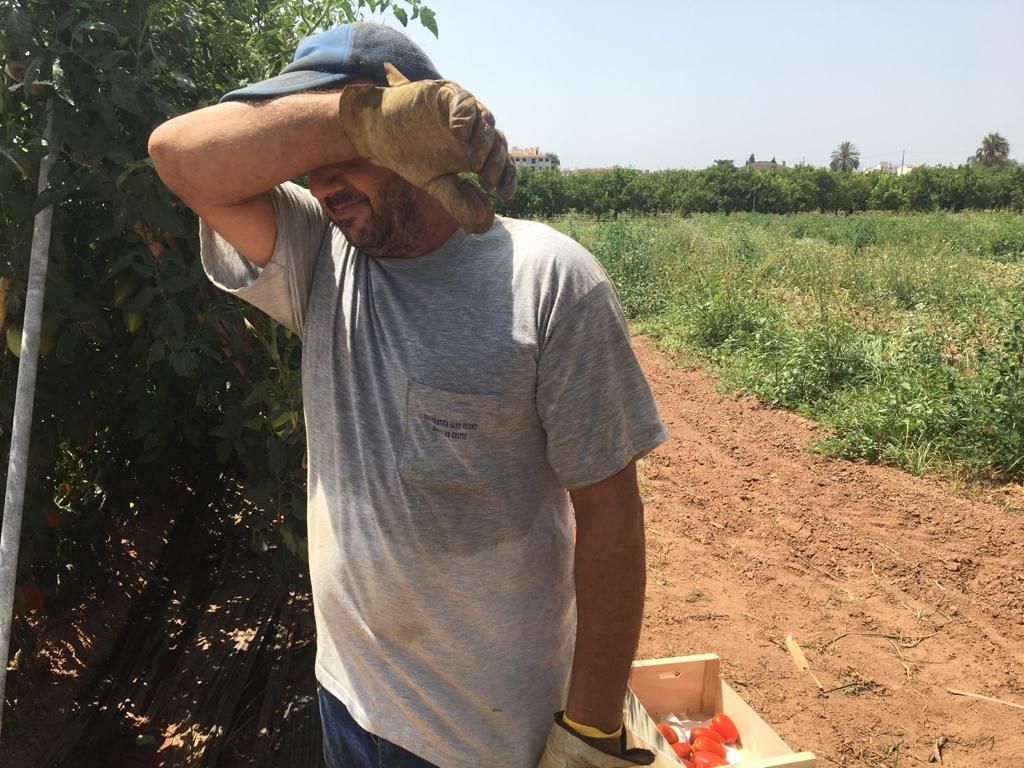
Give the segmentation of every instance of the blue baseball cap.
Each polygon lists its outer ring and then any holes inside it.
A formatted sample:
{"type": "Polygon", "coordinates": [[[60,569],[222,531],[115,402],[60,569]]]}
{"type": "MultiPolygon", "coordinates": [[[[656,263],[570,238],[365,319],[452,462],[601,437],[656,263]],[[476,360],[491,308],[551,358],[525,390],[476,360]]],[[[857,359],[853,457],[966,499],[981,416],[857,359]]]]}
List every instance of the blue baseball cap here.
{"type": "Polygon", "coordinates": [[[388,83],[383,64],[391,62],[409,81],[442,79],[428,56],[410,39],[399,31],[381,24],[366,22],[358,22],[344,25],[304,38],[299,43],[292,62],[278,76],[229,92],[220,101],[263,99],[311,90],[340,86],[352,78],[368,79],[381,85],[388,83]]]}

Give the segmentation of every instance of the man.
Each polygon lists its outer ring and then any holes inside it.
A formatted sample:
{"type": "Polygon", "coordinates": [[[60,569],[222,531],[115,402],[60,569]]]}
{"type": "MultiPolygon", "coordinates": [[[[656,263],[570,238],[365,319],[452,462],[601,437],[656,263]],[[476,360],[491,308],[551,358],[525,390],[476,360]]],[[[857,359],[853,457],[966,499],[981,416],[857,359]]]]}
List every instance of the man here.
{"type": "Polygon", "coordinates": [[[608,277],[585,250],[542,224],[497,219],[483,193],[459,173],[475,173],[483,189],[511,195],[516,171],[489,111],[464,89],[441,78],[425,54],[402,34],[381,25],[358,22],[304,39],[282,75],[227,95],[223,103],[170,120],[151,135],[150,152],[160,176],[200,217],[204,268],[216,284],[259,307],[303,337],[303,403],[307,428],[309,557],[318,641],[316,672],[321,691],[325,754],[331,766],[385,765],[606,767],[649,764],[651,753],[627,748],[621,733],[623,696],[639,633],[645,586],[643,514],[634,463],[666,437],[608,277]],[[309,191],[287,181],[309,172],[309,191]],[[575,544],[567,488],[577,517],[575,544]]]}

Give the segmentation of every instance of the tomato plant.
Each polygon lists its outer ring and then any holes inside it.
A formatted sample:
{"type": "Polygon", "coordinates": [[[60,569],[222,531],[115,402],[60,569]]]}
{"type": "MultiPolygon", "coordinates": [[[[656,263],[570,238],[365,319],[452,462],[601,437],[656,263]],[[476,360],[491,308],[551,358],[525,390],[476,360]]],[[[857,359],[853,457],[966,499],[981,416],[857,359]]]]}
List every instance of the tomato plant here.
{"type": "MultiPolygon", "coordinates": [[[[253,548],[275,558],[305,557],[305,440],[299,385],[300,342],[283,328],[214,288],[201,272],[195,216],[159,182],[146,153],[151,130],[168,118],[215,102],[226,91],[280,72],[301,36],[373,12],[386,12],[404,23],[413,18],[434,30],[434,14],[419,0],[243,0],[223,5],[184,0],[34,0],[30,3],[0,0],[0,52],[6,72],[0,99],[0,323],[7,344],[0,351],[0,455],[6,455],[9,444],[34,212],[54,204],[47,286],[26,498],[23,530],[17,583],[28,586],[18,610],[45,602],[47,614],[70,607],[105,583],[103,548],[125,517],[153,515],[183,490],[219,484],[238,489],[238,510],[249,523],[253,548]],[[47,106],[52,108],[57,159],[42,195],[36,195],[47,106]]],[[[13,638],[12,655],[25,645],[23,635],[13,638]]]]}

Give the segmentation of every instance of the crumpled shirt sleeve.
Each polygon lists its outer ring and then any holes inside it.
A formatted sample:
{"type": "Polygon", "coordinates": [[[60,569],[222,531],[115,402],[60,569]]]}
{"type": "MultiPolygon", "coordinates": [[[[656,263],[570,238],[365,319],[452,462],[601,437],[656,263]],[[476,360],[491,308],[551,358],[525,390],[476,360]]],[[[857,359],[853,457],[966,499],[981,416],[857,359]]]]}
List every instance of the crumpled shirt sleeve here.
{"type": "Polygon", "coordinates": [[[277,237],[270,261],[262,269],[246,259],[205,221],[200,220],[200,240],[202,265],[209,279],[219,288],[257,307],[286,327],[301,336],[304,329],[305,312],[315,267],[325,239],[331,237],[331,225],[315,198],[302,186],[289,182],[276,187],[270,193],[276,217],[277,237]]]}

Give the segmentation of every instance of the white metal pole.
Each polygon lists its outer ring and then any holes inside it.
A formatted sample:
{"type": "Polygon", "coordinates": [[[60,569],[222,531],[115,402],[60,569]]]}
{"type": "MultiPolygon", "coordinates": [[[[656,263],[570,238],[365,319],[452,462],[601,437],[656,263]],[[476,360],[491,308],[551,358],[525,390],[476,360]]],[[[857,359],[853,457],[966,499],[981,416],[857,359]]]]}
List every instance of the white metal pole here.
{"type": "MultiPolygon", "coordinates": [[[[51,204],[35,214],[17,383],[2,526],[0,533],[0,731],[2,726],[4,693],[13,617],[13,606],[25,493],[41,327],[53,210],[51,204]]],[[[57,148],[53,140],[53,98],[47,101],[44,136],[48,151],[40,163],[37,195],[46,190],[49,173],[56,160],[57,148]]]]}

